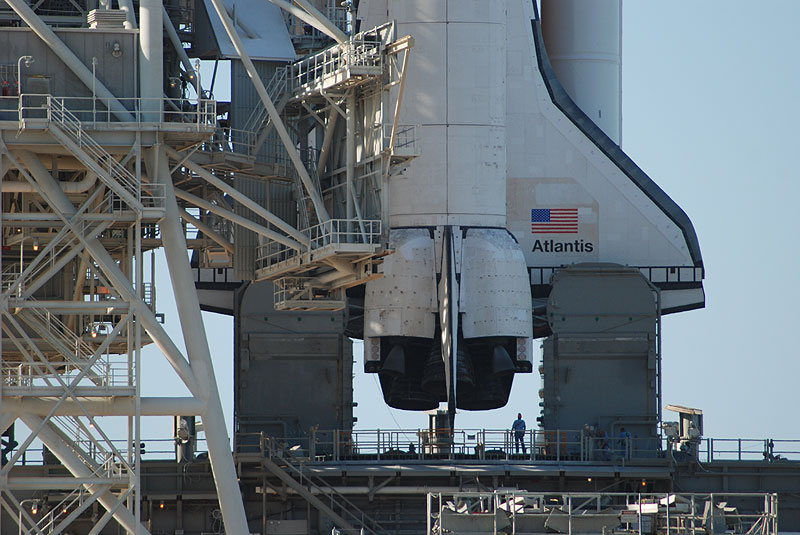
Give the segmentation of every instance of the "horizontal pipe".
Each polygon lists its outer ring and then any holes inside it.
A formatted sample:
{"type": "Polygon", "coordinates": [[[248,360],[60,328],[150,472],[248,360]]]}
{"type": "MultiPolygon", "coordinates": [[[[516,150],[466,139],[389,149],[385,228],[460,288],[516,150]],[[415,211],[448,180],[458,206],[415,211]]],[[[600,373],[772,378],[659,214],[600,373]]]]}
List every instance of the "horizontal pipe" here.
{"type": "MultiPolygon", "coordinates": [[[[97,181],[97,174],[91,171],[87,171],[86,175],[82,180],[75,182],[59,182],[60,187],[64,193],[71,194],[83,193],[89,190],[97,181]]],[[[2,181],[2,189],[3,193],[34,193],[39,191],[36,187],[26,181],[2,181]]]]}
{"type": "Polygon", "coordinates": [[[45,476],[43,477],[7,477],[7,488],[15,490],[72,490],[78,485],[107,485],[120,488],[130,485],[127,477],[118,479],[94,477],[86,477],[82,478],[72,477],[45,476]]]}
{"type": "MultiPolygon", "coordinates": [[[[81,416],[85,414],[81,406],[88,410],[93,416],[133,416],[135,412],[135,402],[133,398],[125,397],[117,397],[106,400],[82,399],[80,405],[74,401],[68,400],[63,401],[56,411],[55,415],[81,416]]],[[[191,397],[142,397],[141,402],[141,416],[187,416],[202,415],[205,405],[201,400],[191,397]]],[[[18,415],[28,413],[47,416],[57,401],[40,398],[26,397],[21,398],[4,397],[2,405],[2,414],[18,415]]]]}
{"type": "Polygon", "coordinates": [[[110,314],[114,313],[119,314],[128,312],[130,308],[129,303],[116,301],[107,302],[77,301],[51,300],[25,300],[9,299],[8,303],[10,308],[44,309],[59,313],[70,312],[104,314],[110,314]]]}
{"type": "MultiPolygon", "coordinates": [[[[463,488],[455,487],[415,486],[406,486],[402,487],[388,486],[373,490],[366,486],[349,486],[345,487],[337,486],[332,486],[324,489],[312,488],[307,490],[312,494],[328,496],[332,494],[349,495],[361,495],[366,496],[370,494],[375,495],[419,495],[423,496],[429,493],[453,494],[463,492],[463,488]]],[[[508,489],[498,489],[497,492],[519,492],[518,488],[510,488],[508,489]]],[[[288,494],[299,494],[290,488],[284,490],[288,494]]]]}

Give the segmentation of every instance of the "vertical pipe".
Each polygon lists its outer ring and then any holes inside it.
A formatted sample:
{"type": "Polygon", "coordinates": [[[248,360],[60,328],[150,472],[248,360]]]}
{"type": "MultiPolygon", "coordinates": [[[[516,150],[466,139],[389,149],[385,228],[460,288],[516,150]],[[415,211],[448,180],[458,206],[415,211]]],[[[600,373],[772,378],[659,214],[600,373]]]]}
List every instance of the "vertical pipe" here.
{"type": "Polygon", "coordinates": [[[355,109],[356,105],[355,92],[351,89],[347,95],[346,118],[346,204],[347,231],[346,241],[351,241],[352,230],[351,227],[351,222],[354,217],[354,205],[355,201],[354,194],[355,160],[356,159],[355,140],[355,109]]]}
{"type": "MultiPolygon", "coordinates": [[[[133,376],[135,380],[134,415],[134,452],[135,482],[137,493],[134,505],[134,514],[137,526],[141,526],[141,502],[140,498],[141,480],[141,397],[140,375],[141,367],[142,325],[139,319],[139,309],[134,308],[134,316],[136,320],[134,324],[135,344],[133,366],[133,376]]],[[[142,232],[141,220],[137,220],[135,227],[135,270],[134,279],[138,298],[143,298],[143,269],[142,232]]],[[[140,154],[141,146],[137,143],[137,154],[140,154]]],[[[140,141],[137,135],[137,142],[140,141]]]]}
{"type": "Polygon", "coordinates": [[[170,173],[166,152],[163,145],[157,145],[152,151],[147,163],[152,162],[152,172],[157,170],[157,180],[165,187],[165,217],[159,222],[171,280],[176,301],[180,303],[179,317],[188,355],[200,389],[199,397],[207,404],[202,416],[206,433],[209,457],[217,488],[217,493],[227,533],[245,534],[249,531],[237,478],[223,412],[220,400],[198,298],[188,258],[188,253],[170,173]]]}
{"type": "Polygon", "coordinates": [[[161,102],[163,91],[163,8],[160,0],[141,0],[139,8],[140,32],[140,49],[139,53],[140,63],[140,96],[143,100],[141,106],[142,115],[141,119],[146,122],[161,122],[161,102]]]}

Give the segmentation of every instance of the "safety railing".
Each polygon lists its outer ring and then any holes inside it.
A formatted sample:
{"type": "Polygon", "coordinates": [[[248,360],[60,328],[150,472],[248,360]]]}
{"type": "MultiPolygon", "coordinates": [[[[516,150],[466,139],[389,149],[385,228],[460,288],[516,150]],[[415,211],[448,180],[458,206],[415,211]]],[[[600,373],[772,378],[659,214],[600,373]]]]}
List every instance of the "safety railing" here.
{"type": "Polygon", "coordinates": [[[764,493],[550,493],[539,493],[520,491],[495,491],[486,492],[427,493],[427,535],[450,532],[473,533],[609,533],[644,534],[653,535],[727,533],[733,535],[778,535],[778,499],[776,494],[764,493]]]}
{"type": "MultiPolygon", "coordinates": [[[[164,206],[165,199],[164,186],[160,184],[148,184],[143,188],[141,182],[111,154],[107,151],[84,130],[82,122],[70,111],[63,99],[47,96],[47,116],[51,130],[55,124],[79,148],[78,152],[82,151],[97,165],[101,168],[100,177],[105,181],[112,191],[116,191],[118,186],[142,204],[146,208],[159,208],[164,206]]],[[[75,154],[80,159],[82,154],[75,154]]]]}
{"type": "Polygon", "coordinates": [[[330,308],[330,302],[335,301],[341,304],[334,307],[337,309],[344,306],[344,294],[340,291],[332,291],[315,283],[313,277],[283,277],[274,281],[275,286],[274,293],[274,303],[278,309],[289,306],[292,301],[297,302],[311,302],[327,301],[330,308]]]}
{"type": "Polygon", "coordinates": [[[0,96],[0,121],[19,121],[20,113],[20,98],[16,94],[11,96],[0,96]]]}
{"type": "Polygon", "coordinates": [[[18,281],[21,275],[21,266],[18,262],[13,264],[9,264],[3,267],[0,285],[3,293],[9,291],[18,281]]]}
{"type": "MultiPolygon", "coordinates": [[[[389,430],[313,430],[305,436],[272,437],[272,445],[281,445],[292,452],[291,457],[307,461],[392,460],[423,461],[450,460],[550,462],[604,462],[613,463],[660,459],[671,463],[669,443],[658,438],[608,437],[591,435],[582,430],[527,430],[519,436],[512,430],[470,429],[457,429],[452,432],[448,429],[393,429],[389,430]]],[[[782,456],[772,461],[800,461],[800,440],[772,440],[774,456],[782,456]]],[[[254,453],[261,451],[257,434],[238,434],[237,439],[237,452],[254,453]]],[[[735,456],[721,457],[718,450],[715,457],[705,458],[705,452],[701,450],[700,461],[736,460],[735,456]]],[[[769,447],[770,440],[752,441],[764,448],[769,447]]],[[[760,454],[766,462],[769,457],[760,454]]],[[[710,444],[710,438],[703,443],[710,444]]]]}
{"type": "Polygon", "coordinates": [[[93,473],[93,476],[119,479],[128,472],[130,467],[127,461],[127,442],[123,447],[119,447],[95,430],[92,423],[84,421],[75,416],[53,416],[51,419],[72,442],[67,444],[93,473]]]}
{"type": "Polygon", "coordinates": [[[91,495],[87,489],[81,486],[69,493],[59,502],[46,511],[37,522],[39,529],[44,533],[49,533],[53,532],[61,521],[76,510],[81,511],[85,508],[81,507],[91,495]]]}
{"type": "Polygon", "coordinates": [[[134,98],[72,97],[66,96],[60,97],[44,94],[24,93],[20,96],[4,97],[0,100],[0,119],[6,119],[9,102],[17,101],[18,121],[47,118],[48,99],[54,99],[77,120],[90,129],[119,129],[127,126],[138,129],[153,123],[159,123],[168,129],[170,124],[180,124],[182,129],[191,128],[205,133],[217,126],[216,101],[208,99],[134,98]]]}
{"type": "MultiPolygon", "coordinates": [[[[95,350],[75,333],[56,315],[44,309],[32,308],[26,308],[20,315],[23,321],[29,325],[40,336],[66,359],[75,367],[82,369],[90,362],[95,350]]],[[[108,364],[101,360],[95,360],[90,369],[89,378],[96,381],[109,375],[108,364]]]]}
{"type": "Polygon", "coordinates": [[[209,140],[203,142],[199,150],[206,152],[233,152],[248,155],[252,153],[256,143],[257,135],[254,131],[235,129],[228,127],[217,127],[209,140]]]}
{"type": "MultiPolygon", "coordinates": [[[[771,462],[800,461],[800,440],[749,439],[705,438],[697,444],[698,452],[698,459],[707,462],[728,460],[743,461],[762,461],[771,462]]],[[[676,451],[681,451],[680,447],[676,447],[676,451]]]]}
{"type": "Polygon", "coordinates": [[[347,243],[376,245],[380,243],[381,237],[381,220],[330,219],[311,227],[304,232],[311,239],[311,251],[327,246],[347,243]]]}
{"type": "MultiPolygon", "coordinates": [[[[16,395],[26,391],[33,393],[42,388],[60,388],[59,383],[54,380],[54,374],[49,372],[45,363],[17,363],[4,361],[2,368],[3,385],[7,388],[13,388],[16,395]]],[[[93,386],[105,389],[131,386],[131,370],[126,362],[111,360],[98,365],[102,374],[98,374],[96,368],[92,376],[93,386]]],[[[64,383],[69,384],[83,372],[84,368],[69,360],[60,359],[58,360],[49,360],[48,364],[53,368],[64,383]]]]}
{"type": "Polygon", "coordinates": [[[306,57],[290,65],[288,74],[289,88],[295,94],[311,90],[324,84],[326,80],[336,75],[343,74],[349,69],[351,75],[372,74],[379,74],[383,69],[383,46],[379,40],[354,39],[342,44],[336,44],[315,54],[306,57]]]}
{"type": "MultiPolygon", "coordinates": [[[[381,241],[381,220],[335,219],[330,219],[301,231],[309,238],[311,246],[310,251],[312,258],[315,252],[328,247],[345,244],[379,245],[381,241]]],[[[258,269],[265,269],[298,257],[301,252],[276,241],[270,240],[258,247],[256,260],[258,269]]]]}
{"type": "MultiPolygon", "coordinates": [[[[176,460],[176,449],[175,438],[152,438],[143,437],[139,445],[140,455],[145,460],[176,460]]],[[[23,466],[39,466],[56,462],[51,453],[40,447],[29,447],[16,464],[23,466]]],[[[195,438],[195,458],[193,462],[208,462],[206,438],[195,438]]],[[[133,456],[136,443],[129,443],[125,440],[114,439],[109,442],[124,456],[133,456]]],[[[87,451],[93,450],[87,441],[83,440],[75,443],[87,451]]],[[[6,454],[9,458],[16,449],[12,449],[6,454]]],[[[102,470],[95,473],[98,477],[102,470]]],[[[91,451],[91,455],[95,456],[95,451],[91,451]]]]}
{"type": "Polygon", "coordinates": [[[379,522],[362,510],[348,498],[326,483],[325,480],[299,468],[284,457],[286,451],[281,444],[268,437],[262,437],[261,444],[265,457],[277,462],[279,467],[300,483],[320,495],[325,496],[330,508],[336,511],[349,521],[353,522],[361,527],[363,535],[376,535],[380,533],[388,533],[379,522]]]}

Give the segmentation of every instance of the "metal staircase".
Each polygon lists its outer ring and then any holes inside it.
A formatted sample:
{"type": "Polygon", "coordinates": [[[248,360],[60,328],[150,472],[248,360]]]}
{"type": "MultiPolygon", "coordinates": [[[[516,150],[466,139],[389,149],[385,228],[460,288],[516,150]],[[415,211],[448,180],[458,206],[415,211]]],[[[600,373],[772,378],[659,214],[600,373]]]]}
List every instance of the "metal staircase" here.
{"type": "MultiPolygon", "coordinates": [[[[270,132],[271,121],[267,111],[262,102],[260,100],[245,124],[243,130],[253,134],[254,143],[247,146],[248,153],[251,157],[256,158],[270,132]]],[[[287,67],[280,67],[276,71],[266,86],[267,91],[279,114],[283,111],[289,98],[287,91],[287,67]]]]}
{"type": "Polygon", "coordinates": [[[313,506],[326,515],[340,528],[352,532],[359,530],[362,534],[381,535],[389,533],[379,522],[359,508],[350,500],[320,478],[297,467],[291,460],[282,454],[283,448],[270,437],[262,436],[263,457],[262,462],[266,469],[299,494],[313,506]]]}
{"type": "Polygon", "coordinates": [[[80,120],[66,108],[63,100],[48,95],[47,107],[48,128],[55,138],[89,169],[97,174],[100,178],[120,199],[119,208],[123,207],[122,201],[130,209],[143,211],[147,209],[156,211],[149,216],[159,217],[163,212],[164,202],[163,186],[155,184],[148,184],[144,187],[139,179],[121,164],[85,131],[80,120]]]}

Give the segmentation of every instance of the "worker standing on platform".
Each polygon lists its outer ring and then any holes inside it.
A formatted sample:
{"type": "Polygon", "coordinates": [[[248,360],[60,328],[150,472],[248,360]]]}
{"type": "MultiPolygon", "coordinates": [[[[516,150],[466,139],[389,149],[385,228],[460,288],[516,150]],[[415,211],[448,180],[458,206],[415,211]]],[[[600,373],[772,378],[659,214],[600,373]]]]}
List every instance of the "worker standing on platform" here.
{"type": "Polygon", "coordinates": [[[521,445],[523,455],[526,455],[526,447],[524,438],[525,438],[526,425],[522,417],[521,413],[518,413],[517,418],[512,425],[512,430],[514,434],[515,444],[515,453],[519,454],[520,446],[521,445]]]}

